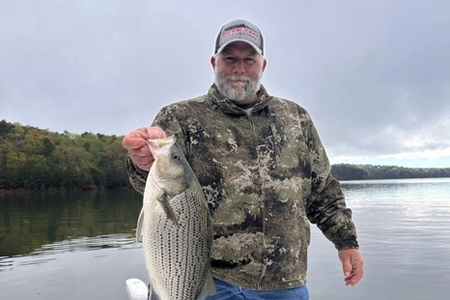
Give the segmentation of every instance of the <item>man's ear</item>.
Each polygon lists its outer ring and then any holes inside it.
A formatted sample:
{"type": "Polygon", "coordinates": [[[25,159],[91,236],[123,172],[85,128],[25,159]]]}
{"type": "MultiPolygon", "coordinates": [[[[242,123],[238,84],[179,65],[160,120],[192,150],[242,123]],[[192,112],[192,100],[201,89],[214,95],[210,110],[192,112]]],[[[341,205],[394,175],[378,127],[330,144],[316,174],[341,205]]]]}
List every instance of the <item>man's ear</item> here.
{"type": "Polygon", "coordinates": [[[212,56],[210,61],[212,66],[213,70],[215,70],[216,64],[216,60],[215,56],[212,56]]]}
{"type": "Polygon", "coordinates": [[[263,64],[262,67],[263,72],[264,72],[267,65],[267,59],[264,58],[263,64]]]}

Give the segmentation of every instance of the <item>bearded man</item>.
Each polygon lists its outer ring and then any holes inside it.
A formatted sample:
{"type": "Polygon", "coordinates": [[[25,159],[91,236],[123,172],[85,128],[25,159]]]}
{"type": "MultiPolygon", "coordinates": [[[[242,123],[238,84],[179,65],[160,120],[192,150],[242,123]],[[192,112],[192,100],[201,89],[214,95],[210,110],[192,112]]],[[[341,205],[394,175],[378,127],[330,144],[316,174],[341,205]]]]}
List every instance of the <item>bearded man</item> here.
{"type": "Polygon", "coordinates": [[[363,277],[363,260],[358,248],[357,236],[350,209],[346,207],[345,198],[338,182],[330,173],[330,163],[317,131],[308,112],[294,102],[269,95],[260,81],[268,63],[264,55],[264,40],[260,29],[251,22],[239,19],[229,22],[222,27],[217,37],[211,63],[215,76],[215,81],[206,95],[173,104],[161,109],[150,127],[139,128],[125,136],[122,144],[129,150],[128,169],[130,181],[137,191],[143,192],[148,172],[153,162],[153,158],[147,146],[147,139],[162,138],[168,135],[175,135],[204,191],[213,221],[214,237],[211,256],[211,267],[218,294],[206,299],[309,299],[306,286],[307,252],[310,240],[310,223],[316,224],[323,233],[336,247],[343,266],[345,284],[353,286],[363,277]]]}

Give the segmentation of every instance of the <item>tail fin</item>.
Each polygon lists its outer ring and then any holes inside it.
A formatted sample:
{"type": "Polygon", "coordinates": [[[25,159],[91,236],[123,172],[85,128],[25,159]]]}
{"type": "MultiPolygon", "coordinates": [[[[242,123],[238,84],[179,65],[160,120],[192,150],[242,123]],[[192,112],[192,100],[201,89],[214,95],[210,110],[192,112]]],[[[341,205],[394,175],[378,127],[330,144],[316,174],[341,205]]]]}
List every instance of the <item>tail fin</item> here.
{"type": "Polygon", "coordinates": [[[212,277],[210,270],[208,269],[205,279],[203,287],[196,300],[202,300],[209,296],[216,294],[216,289],[215,284],[212,277]]]}
{"type": "Polygon", "coordinates": [[[148,300],[160,300],[160,298],[158,296],[153,290],[150,285],[149,283],[148,290],[148,300]]]}

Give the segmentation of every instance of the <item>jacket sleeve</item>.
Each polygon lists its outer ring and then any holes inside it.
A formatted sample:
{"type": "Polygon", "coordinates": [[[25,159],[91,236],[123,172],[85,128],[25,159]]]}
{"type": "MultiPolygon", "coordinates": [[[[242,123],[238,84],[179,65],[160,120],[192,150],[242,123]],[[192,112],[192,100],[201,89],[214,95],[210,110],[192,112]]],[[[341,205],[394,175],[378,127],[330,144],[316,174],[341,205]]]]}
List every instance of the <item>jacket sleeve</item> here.
{"type": "Polygon", "coordinates": [[[174,104],[169,106],[162,108],[156,116],[151,126],[158,126],[165,132],[167,136],[175,135],[179,146],[181,147],[186,157],[187,157],[187,148],[188,141],[186,137],[187,136],[186,131],[187,130],[186,125],[183,126],[179,121],[187,118],[189,113],[185,105],[174,104]]]}
{"type": "Polygon", "coordinates": [[[145,193],[144,192],[147,176],[148,178],[148,172],[141,169],[136,166],[132,161],[128,153],[126,160],[126,169],[128,174],[129,180],[134,189],[141,194],[145,193]]]}
{"type": "Polygon", "coordinates": [[[316,224],[323,233],[335,246],[338,250],[349,248],[358,248],[356,229],[354,222],[352,220],[352,210],[346,207],[345,197],[341,189],[340,184],[330,173],[331,167],[328,158],[317,131],[311,120],[310,127],[309,145],[311,156],[312,171],[311,186],[311,191],[310,195],[306,201],[306,210],[308,218],[312,224],[316,224]]]}
{"type": "MultiPolygon", "coordinates": [[[[163,108],[157,115],[153,121],[152,126],[157,126],[161,128],[165,132],[167,136],[175,135],[179,144],[183,149],[186,154],[186,147],[184,141],[184,135],[181,129],[181,127],[175,115],[176,105],[171,106],[163,108]]],[[[143,195],[145,187],[148,172],[141,169],[134,164],[128,153],[126,160],[126,169],[128,174],[129,180],[134,189],[143,195]]]]}

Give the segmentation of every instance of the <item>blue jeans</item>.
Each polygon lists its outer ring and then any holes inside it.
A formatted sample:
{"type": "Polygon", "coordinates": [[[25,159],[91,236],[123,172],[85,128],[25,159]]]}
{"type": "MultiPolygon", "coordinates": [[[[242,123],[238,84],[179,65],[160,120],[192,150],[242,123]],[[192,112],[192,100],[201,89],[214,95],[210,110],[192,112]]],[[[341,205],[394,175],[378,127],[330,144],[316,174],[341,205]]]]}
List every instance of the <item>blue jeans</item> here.
{"type": "Polygon", "coordinates": [[[280,290],[265,291],[248,289],[244,288],[231,284],[225,282],[217,279],[214,280],[216,287],[217,293],[213,296],[208,297],[204,300],[309,300],[309,294],[306,286],[302,286],[297,288],[284,289],[280,290]]]}

